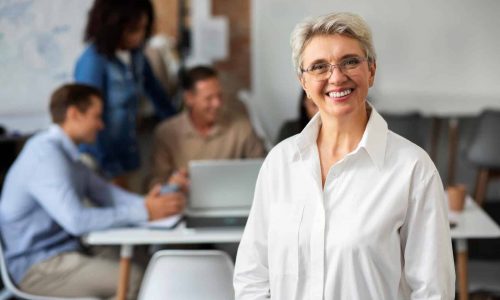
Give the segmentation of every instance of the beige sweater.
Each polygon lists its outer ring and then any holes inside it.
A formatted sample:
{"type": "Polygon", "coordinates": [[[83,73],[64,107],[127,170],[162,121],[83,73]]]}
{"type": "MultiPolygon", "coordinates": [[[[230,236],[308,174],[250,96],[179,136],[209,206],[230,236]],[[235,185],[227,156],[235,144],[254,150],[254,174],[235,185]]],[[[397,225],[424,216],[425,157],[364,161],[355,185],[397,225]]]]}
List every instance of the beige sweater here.
{"type": "Polygon", "coordinates": [[[152,161],[152,178],[149,184],[161,183],[165,183],[170,175],[177,169],[181,167],[187,167],[189,160],[214,159],[226,159],[255,158],[264,157],[266,153],[262,142],[256,134],[247,118],[243,116],[230,116],[225,118],[215,125],[211,132],[206,136],[201,136],[196,130],[192,124],[188,112],[184,111],[178,115],[159,124],[155,130],[152,161]]]}

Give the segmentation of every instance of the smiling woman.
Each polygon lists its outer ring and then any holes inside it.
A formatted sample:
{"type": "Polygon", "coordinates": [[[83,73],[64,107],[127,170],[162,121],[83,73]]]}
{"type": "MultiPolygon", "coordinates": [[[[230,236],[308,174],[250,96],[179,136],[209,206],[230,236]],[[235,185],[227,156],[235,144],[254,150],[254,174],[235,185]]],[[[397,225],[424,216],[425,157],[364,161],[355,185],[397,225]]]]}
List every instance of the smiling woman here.
{"type": "Polygon", "coordinates": [[[312,38],[302,53],[302,64],[309,67],[303,69],[300,78],[302,86],[306,92],[319,108],[321,113],[330,115],[339,118],[353,114],[366,122],[367,116],[365,102],[369,87],[373,85],[375,73],[375,62],[364,57],[365,53],[356,39],[347,36],[335,34],[337,35],[322,35],[312,38]]]}
{"type": "Polygon", "coordinates": [[[452,299],[454,295],[454,266],[442,184],[435,166],[425,152],[417,146],[388,130],[386,122],[366,100],[369,88],[375,83],[376,59],[370,29],[361,17],[350,13],[333,13],[299,23],[292,33],[292,54],[299,81],[310,99],[317,105],[319,112],[301,133],[282,142],[271,151],[265,161],[258,178],[252,208],[237,256],[234,280],[237,299],[399,299],[452,299]]]}

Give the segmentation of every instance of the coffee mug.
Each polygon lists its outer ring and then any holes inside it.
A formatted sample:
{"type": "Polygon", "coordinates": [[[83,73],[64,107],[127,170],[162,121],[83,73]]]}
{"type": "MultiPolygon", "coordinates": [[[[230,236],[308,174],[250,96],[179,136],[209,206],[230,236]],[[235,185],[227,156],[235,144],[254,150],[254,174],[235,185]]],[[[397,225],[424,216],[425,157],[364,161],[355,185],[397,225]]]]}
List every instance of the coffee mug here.
{"type": "Polygon", "coordinates": [[[459,185],[453,185],[448,187],[447,189],[448,199],[448,203],[450,211],[461,212],[464,208],[465,202],[465,198],[467,193],[466,188],[466,186],[462,184],[457,184],[459,185]]]}

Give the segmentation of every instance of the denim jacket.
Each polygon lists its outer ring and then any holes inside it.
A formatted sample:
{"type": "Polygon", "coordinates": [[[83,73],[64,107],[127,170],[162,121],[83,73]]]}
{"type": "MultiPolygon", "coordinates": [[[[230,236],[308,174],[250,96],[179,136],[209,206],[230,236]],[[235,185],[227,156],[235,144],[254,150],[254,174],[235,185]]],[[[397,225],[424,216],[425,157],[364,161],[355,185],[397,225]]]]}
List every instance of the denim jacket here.
{"type": "Polygon", "coordinates": [[[106,128],[100,132],[94,145],[85,144],[80,146],[81,151],[92,155],[98,163],[104,175],[108,177],[114,177],[138,168],[140,163],[136,133],[136,121],[139,99],[143,95],[152,101],[158,115],[163,118],[173,115],[174,110],[168,97],[155,77],[149,64],[141,49],[131,51],[131,67],[120,61],[117,57],[109,58],[102,54],[97,52],[95,45],[89,45],[78,60],[74,74],[76,82],[92,85],[100,89],[104,98],[103,120],[106,128]]]}

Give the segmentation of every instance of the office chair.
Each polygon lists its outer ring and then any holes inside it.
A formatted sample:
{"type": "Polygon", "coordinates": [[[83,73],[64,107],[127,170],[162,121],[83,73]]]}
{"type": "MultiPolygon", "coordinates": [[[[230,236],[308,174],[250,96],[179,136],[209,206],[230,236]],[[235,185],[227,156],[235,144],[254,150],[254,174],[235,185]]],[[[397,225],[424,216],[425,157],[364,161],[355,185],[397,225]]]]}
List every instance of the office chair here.
{"type": "Polygon", "coordinates": [[[478,168],[478,172],[476,182],[476,186],[474,195],[477,203],[482,206],[486,195],[488,182],[493,178],[500,175],[500,140],[499,136],[500,124],[500,111],[486,111],[481,114],[478,126],[467,153],[468,159],[478,168]]]}
{"type": "Polygon", "coordinates": [[[500,287],[498,278],[500,278],[500,262],[494,261],[473,260],[469,260],[469,292],[478,291],[483,291],[496,296],[500,296],[500,287]]]}
{"type": "Polygon", "coordinates": [[[407,114],[381,114],[386,121],[390,130],[402,136],[416,144],[421,147],[425,149],[425,140],[426,136],[424,130],[422,130],[423,120],[422,116],[418,113],[411,113],[407,114]]]}
{"type": "Polygon", "coordinates": [[[143,279],[141,289],[139,293],[139,300],[159,299],[180,300],[196,300],[200,299],[211,300],[234,300],[234,291],[232,285],[232,279],[234,268],[233,264],[228,255],[222,251],[214,250],[163,250],[156,253],[150,261],[143,279]]]}
{"type": "Polygon", "coordinates": [[[11,279],[6,266],[6,262],[3,251],[3,243],[0,235],[0,266],[1,276],[6,289],[0,292],[0,300],[5,300],[10,299],[14,297],[27,300],[100,300],[96,298],[78,298],[74,297],[70,298],[61,297],[45,296],[40,296],[27,293],[20,290],[14,283],[11,279]]]}

